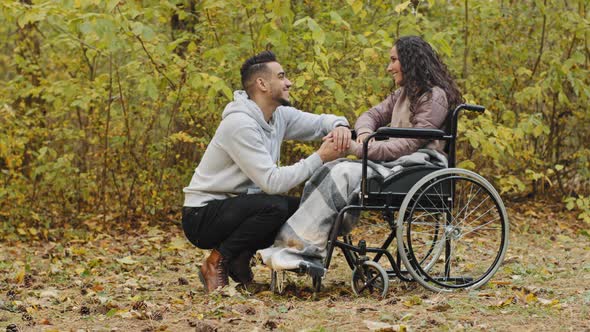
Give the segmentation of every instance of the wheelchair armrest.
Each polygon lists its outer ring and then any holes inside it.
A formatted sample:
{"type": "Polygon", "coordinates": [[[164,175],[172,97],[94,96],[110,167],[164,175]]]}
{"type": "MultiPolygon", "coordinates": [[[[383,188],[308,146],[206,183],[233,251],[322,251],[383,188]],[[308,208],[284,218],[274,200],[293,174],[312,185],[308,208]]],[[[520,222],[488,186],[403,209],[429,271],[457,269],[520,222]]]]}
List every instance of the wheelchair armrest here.
{"type": "Polygon", "coordinates": [[[402,128],[380,127],[376,132],[375,139],[392,137],[399,138],[427,138],[434,139],[438,138],[443,139],[447,134],[443,130],[437,129],[408,128],[402,128]]]}
{"type": "Polygon", "coordinates": [[[408,128],[400,128],[382,127],[368,136],[363,143],[362,158],[362,168],[361,191],[361,203],[363,204],[367,189],[367,181],[368,149],[368,143],[373,137],[376,140],[386,139],[390,137],[401,138],[411,138],[434,139],[440,139],[449,140],[453,138],[453,135],[448,135],[445,131],[438,129],[408,128]]]}

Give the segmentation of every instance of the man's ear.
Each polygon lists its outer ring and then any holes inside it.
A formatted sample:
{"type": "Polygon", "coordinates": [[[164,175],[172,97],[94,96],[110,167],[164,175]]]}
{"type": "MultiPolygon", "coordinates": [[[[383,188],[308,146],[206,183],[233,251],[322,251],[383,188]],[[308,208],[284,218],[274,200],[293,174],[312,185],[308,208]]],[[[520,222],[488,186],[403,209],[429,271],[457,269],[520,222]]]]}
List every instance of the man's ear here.
{"type": "Polygon", "coordinates": [[[259,78],[256,78],[255,83],[258,89],[264,92],[268,91],[269,88],[268,83],[266,80],[261,77],[257,77],[259,78]]]}

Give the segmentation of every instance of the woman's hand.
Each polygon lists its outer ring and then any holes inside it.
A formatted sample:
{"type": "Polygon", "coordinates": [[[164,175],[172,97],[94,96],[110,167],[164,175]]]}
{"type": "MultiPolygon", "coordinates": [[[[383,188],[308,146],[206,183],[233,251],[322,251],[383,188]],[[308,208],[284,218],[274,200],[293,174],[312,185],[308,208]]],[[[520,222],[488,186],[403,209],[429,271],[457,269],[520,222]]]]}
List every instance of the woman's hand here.
{"type": "Polygon", "coordinates": [[[360,148],[359,145],[360,145],[357,141],[353,140],[350,141],[350,146],[347,152],[347,154],[354,155],[356,155],[356,151],[360,148]]]}
{"type": "Polygon", "coordinates": [[[325,141],[328,140],[334,143],[334,150],[341,152],[347,151],[349,149],[351,140],[351,132],[349,128],[340,126],[335,128],[327,135],[321,140],[325,141]]]}
{"type": "MultiPolygon", "coordinates": [[[[356,141],[358,143],[364,143],[365,139],[372,133],[364,133],[359,135],[358,134],[356,141]]],[[[375,138],[371,139],[371,142],[375,140],[373,139],[375,138]]]]}

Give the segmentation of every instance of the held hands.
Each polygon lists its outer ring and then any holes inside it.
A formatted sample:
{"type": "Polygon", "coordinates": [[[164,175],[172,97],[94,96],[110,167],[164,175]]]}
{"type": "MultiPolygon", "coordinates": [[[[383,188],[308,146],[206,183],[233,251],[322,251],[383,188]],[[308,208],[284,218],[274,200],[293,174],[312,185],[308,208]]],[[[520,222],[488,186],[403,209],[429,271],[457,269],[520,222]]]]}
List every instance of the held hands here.
{"type": "Polygon", "coordinates": [[[351,132],[349,128],[345,127],[335,127],[329,134],[322,138],[323,142],[329,141],[333,142],[333,148],[337,151],[342,153],[346,151],[350,148],[351,136],[351,132]]]}
{"type": "Polygon", "coordinates": [[[335,142],[331,140],[327,139],[325,139],[320,147],[317,151],[321,159],[324,163],[335,160],[336,159],[344,156],[344,152],[346,151],[340,151],[338,150],[335,142]]]}
{"type": "MultiPolygon", "coordinates": [[[[349,128],[345,127],[337,127],[324,137],[322,146],[318,149],[318,153],[323,162],[331,161],[344,156],[348,153],[353,154],[359,149],[359,145],[362,145],[367,137],[371,134],[366,132],[360,135],[358,135],[356,140],[351,140],[351,133],[349,128]]],[[[372,138],[370,142],[375,141],[372,138]]]]}
{"type": "MultiPolygon", "coordinates": [[[[350,141],[350,146],[348,152],[350,154],[356,154],[356,152],[362,149],[363,144],[366,139],[371,133],[366,132],[357,136],[356,140],[354,140],[350,141]]],[[[375,138],[372,138],[369,143],[373,142],[375,138]]]]}

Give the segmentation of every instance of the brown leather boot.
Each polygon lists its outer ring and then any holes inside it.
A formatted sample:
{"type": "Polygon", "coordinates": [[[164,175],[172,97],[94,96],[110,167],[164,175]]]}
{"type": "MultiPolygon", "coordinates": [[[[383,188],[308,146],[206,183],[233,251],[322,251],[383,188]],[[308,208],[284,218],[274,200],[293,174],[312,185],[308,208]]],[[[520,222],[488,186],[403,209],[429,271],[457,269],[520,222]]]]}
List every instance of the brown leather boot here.
{"type": "Polygon", "coordinates": [[[253,255],[253,253],[248,251],[244,251],[236,257],[229,262],[228,267],[229,276],[235,281],[242,284],[248,284],[252,282],[254,278],[252,270],[250,266],[250,262],[253,255]]]}
{"type": "Polygon", "coordinates": [[[220,253],[214,248],[211,253],[202,265],[199,272],[199,276],[201,280],[205,287],[205,292],[208,293],[215,290],[220,287],[228,286],[227,263],[220,253]]]}

